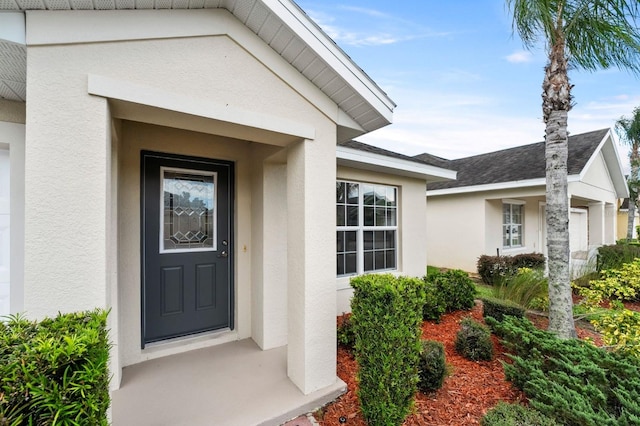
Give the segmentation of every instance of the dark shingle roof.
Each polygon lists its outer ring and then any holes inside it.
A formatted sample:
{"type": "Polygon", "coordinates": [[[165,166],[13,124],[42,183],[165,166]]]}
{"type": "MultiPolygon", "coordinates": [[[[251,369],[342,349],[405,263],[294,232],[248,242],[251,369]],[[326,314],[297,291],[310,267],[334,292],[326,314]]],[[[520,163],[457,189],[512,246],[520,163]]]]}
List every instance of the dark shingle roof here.
{"type": "Polygon", "coordinates": [[[418,163],[424,165],[428,165],[445,168],[449,168],[450,160],[441,159],[440,157],[432,156],[428,154],[423,154],[441,161],[438,165],[437,162],[425,160],[417,156],[413,157],[402,154],[377,147],[353,140],[342,142],[338,142],[338,146],[354,149],[371,153],[418,163]]]}
{"type": "MultiPolygon", "coordinates": [[[[545,156],[545,142],[540,142],[532,144],[454,160],[450,161],[448,168],[457,171],[457,180],[451,181],[434,183],[429,186],[429,190],[444,189],[498,183],[544,178],[546,165],[545,156]]],[[[580,173],[609,129],[602,129],[596,131],[570,136],[568,144],[568,174],[572,175],[580,173]]],[[[429,154],[421,154],[418,159],[429,154]]]]}

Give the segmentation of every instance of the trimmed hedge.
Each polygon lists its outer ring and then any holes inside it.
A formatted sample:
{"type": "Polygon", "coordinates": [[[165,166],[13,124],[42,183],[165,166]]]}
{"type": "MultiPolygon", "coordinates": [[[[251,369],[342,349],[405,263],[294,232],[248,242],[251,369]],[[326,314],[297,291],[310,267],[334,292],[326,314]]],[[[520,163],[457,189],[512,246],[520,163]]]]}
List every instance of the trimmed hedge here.
{"type": "Polygon", "coordinates": [[[442,292],[441,292],[436,284],[433,280],[429,280],[424,277],[425,285],[425,303],[423,307],[423,320],[431,320],[439,323],[441,316],[447,311],[447,304],[442,292]]]}
{"type": "Polygon", "coordinates": [[[425,283],[418,278],[396,277],[390,274],[356,276],[350,280],[355,292],[351,303],[354,332],[356,337],[355,348],[355,357],[359,367],[357,377],[359,384],[358,394],[364,419],[371,425],[391,426],[400,425],[411,411],[419,379],[418,370],[421,348],[421,330],[423,307],[425,300],[425,283]]]}
{"type": "Polygon", "coordinates": [[[616,269],[620,268],[625,263],[629,263],[640,257],[640,246],[623,243],[624,244],[607,245],[598,248],[597,262],[596,269],[599,272],[603,270],[616,269]]]}
{"type": "Polygon", "coordinates": [[[109,345],[106,327],[107,312],[99,310],[60,315],[53,319],[44,319],[39,323],[29,321],[20,316],[12,316],[7,323],[0,323],[0,425],[107,425],[107,410],[110,404],[108,363],[109,345]]]}
{"type": "Polygon", "coordinates": [[[520,306],[507,300],[504,300],[485,297],[487,298],[481,298],[483,305],[483,316],[486,320],[487,317],[492,317],[501,322],[506,315],[520,318],[524,317],[525,309],[520,306]]]}
{"type": "Polygon", "coordinates": [[[440,342],[431,340],[423,340],[419,366],[419,378],[418,389],[422,392],[426,393],[435,391],[441,388],[447,373],[444,345],[440,342]]]}
{"type": "Polygon", "coordinates": [[[507,379],[526,394],[532,407],[549,417],[554,418],[558,424],[603,426],[640,425],[640,358],[610,352],[578,339],[559,339],[551,333],[537,329],[529,320],[507,317],[501,322],[488,317],[487,322],[503,340],[513,362],[503,364],[507,379]]]}
{"type": "Polygon", "coordinates": [[[478,258],[477,265],[477,270],[482,280],[485,284],[492,285],[499,283],[503,279],[516,273],[518,269],[522,268],[539,269],[544,269],[546,260],[543,254],[539,253],[524,253],[513,256],[495,256],[483,255],[478,258]]]}
{"type": "Polygon", "coordinates": [[[475,361],[484,360],[488,361],[492,359],[494,354],[493,345],[490,332],[488,327],[474,320],[470,317],[466,317],[461,320],[461,327],[456,336],[455,343],[455,348],[456,352],[468,359],[475,361]]]}
{"type": "Polygon", "coordinates": [[[481,419],[481,426],[556,426],[557,424],[554,420],[531,408],[516,404],[509,404],[501,401],[481,419]]]}
{"type": "Polygon", "coordinates": [[[444,304],[445,312],[451,312],[461,310],[469,310],[474,307],[476,291],[475,285],[466,272],[459,270],[449,270],[449,271],[431,274],[422,278],[427,283],[432,283],[435,287],[435,292],[437,297],[436,301],[429,304],[434,305],[441,309],[441,305],[444,304]]]}

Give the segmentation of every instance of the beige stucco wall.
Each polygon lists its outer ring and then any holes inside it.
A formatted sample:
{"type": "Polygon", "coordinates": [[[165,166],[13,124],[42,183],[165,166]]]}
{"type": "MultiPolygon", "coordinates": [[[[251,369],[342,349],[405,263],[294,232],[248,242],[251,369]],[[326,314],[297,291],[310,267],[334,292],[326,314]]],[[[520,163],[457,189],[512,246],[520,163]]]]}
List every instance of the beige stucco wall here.
{"type": "Polygon", "coordinates": [[[539,237],[539,227],[540,223],[539,208],[544,199],[540,188],[524,188],[520,189],[435,196],[428,196],[428,206],[426,214],[428,231],[427,246],[428,263],[435,266],[460,269],[470,272],[475,272],[478,257],[484,254],[495,255],[498,249],[501,254],[510,255],[529,252],[541,252],[539,237]],[[516,200],[525,202],[523,247],[505,250],[502,246],[502,208],[503,200],[516,200]]]}
{"type": "MultiPolygon", "coordinates": [[[[431,232],[432,227],[428,227],[424,219],[427,211],[427,205],[425,197],[425,181],[418,179],[380,173],[339,166],[337,172],[338,179],[369,183],[389,185],[398,187],[399,208],[398,231],[398,271],[393,273],[410,276],[421,277],[426,273],[427,245],[427,232],[431,232]]],[[[350,300],[353,294],[353,290],[349,285],[349,277],[340,277],[336,279],[337,297],[337,314],[350,311],[350,300]]]]}
{"type": "Polygon", "coordinates": [[[19,123],[24,124],[26,116],[25,112],[26,108],[25,103],[0,99],[0,122],[6,122],[19,123]]]}
{"type": "MultiPolygon", "coordinates": [[[[226,11],[215,11],[211,29],[212,34],[233,29],[236,39],[223,35],[180,37],[178,26],[168,29],[177,38],[86,42],[70,40],[70,44],[41,44],[43,39],[34,38],[27,50],[27,81],[25,307],[31,317],[54,315],[57,312],[105,307],[113,309],[109,324],[118,352],[112,362],[117,387],[120,367],[171,353],[253,336],[265,348],[289,343],[288,375],[306,394],[335,381],[335,289],[325,284],[335,279],[335,142],[338,107],[226,11]],[[140,350],[139,157],[140,148],[234,161],[236,165],[236,330],[140,350]],[[176,97],[193,100],[193,105],[216,105],[215,112],[227,107],[234,113],[212,119],[241,120],[250,116],[256,127],[238,129],[246,140],[215,136],[216,122],[205,126],[213,135],[176,129],[190,118],[167,111],[176,97]],[[152,115],[136,104],[110,104],[106,98],[87,94],[91,75],[151,90],[164,109],[152,115]],[[291,125],[293,135],[300,134],[300,123],[314,139],[290,144],[276,166],[255,167],[268,161],[256,142],[262,139],[260,124],[276,120],[282,133],[291,125]],[[164,124],[175,128],[129,122],[129,116],[166,120],[164,124]],[[295,221],[277,216],[281,211],[295,211],[295,221]],[[261,245],[260,257],[253,257],[255,246],[261,245]],[[253,273],[253,268],[260,266],[262,274],[253,273]]],[[[32,32],[57,34],[57,30],[81,39],[83,33],[68,27],[75,24],[67,13],[46,14],[47,19],[27,19],[27,31],[32,23],[49,26],[32,32]]],[[[118,18],[118,12],[98,15],[101,30],[91,35],[131,31],[118,18]]],[[[157,32],[152,22],[135,21],[134,33],[157,32]]],[[[175,14],[174,26],[183,25],[188,34],[188,12],[175,14]]]]}

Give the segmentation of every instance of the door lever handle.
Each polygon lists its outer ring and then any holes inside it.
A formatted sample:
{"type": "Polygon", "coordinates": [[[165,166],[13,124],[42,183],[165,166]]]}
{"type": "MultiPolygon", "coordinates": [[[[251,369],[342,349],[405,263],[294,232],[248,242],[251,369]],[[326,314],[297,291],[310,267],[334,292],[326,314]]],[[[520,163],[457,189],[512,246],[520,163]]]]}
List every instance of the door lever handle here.
{"type": "Polygon", "coordinates": [[[224,251],[221,251],[219,255],[216,257],[221,258],[227,258],[228,256],[228,252],[226,250],[222,250],[224,251]]]}

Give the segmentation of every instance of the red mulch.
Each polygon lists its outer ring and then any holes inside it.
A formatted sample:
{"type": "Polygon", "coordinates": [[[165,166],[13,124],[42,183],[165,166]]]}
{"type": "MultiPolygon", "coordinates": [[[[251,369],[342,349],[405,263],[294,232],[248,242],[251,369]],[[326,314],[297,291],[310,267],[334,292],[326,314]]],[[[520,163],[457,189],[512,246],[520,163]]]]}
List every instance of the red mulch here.
{"type": "MultiPolygon", "coordinates": [[[[444,386],[435,393],[425,394],[420,392],[416,395],[414,412],[404,421],[404,426],[433,425],[443,426],[448,425],[462,426],[467,425],[478,425],[483,415],[500,401],[511,402],[527,401],[523,394],[506,381],[501,361],[507,360],[502,346],[496,337],[492,335],[496,356],[493,361],[469,361],[455,352],[454,342],[461,318],[470,315],[477,320],[482,321],[482,310],[479,304],[470,312],[462,311],[444,315],[439,324],[425,320],[422,327],[423,338],[441,341],[445,345],[446,361],[451,369],[451,375],[445,379],[444,386]]],[[[315,413],[320,425],[326,426],[341,425],[339,417],[345,417],[347,426],[367,426],[360,412],[356,394],[357,384],[355,379],[357,367],[353,354],[339,346],[338,350],[337,375],[348,385],[348,391],[334,402],[325,407],[322,413],[315,413]]],[[[578,326],[578,333],[580,338],[591,337],[598,345],[600,341],[598,334],[578,326]]],[[[544,317],[530,318],[540,326],[546,326],[544,317]]]]}

